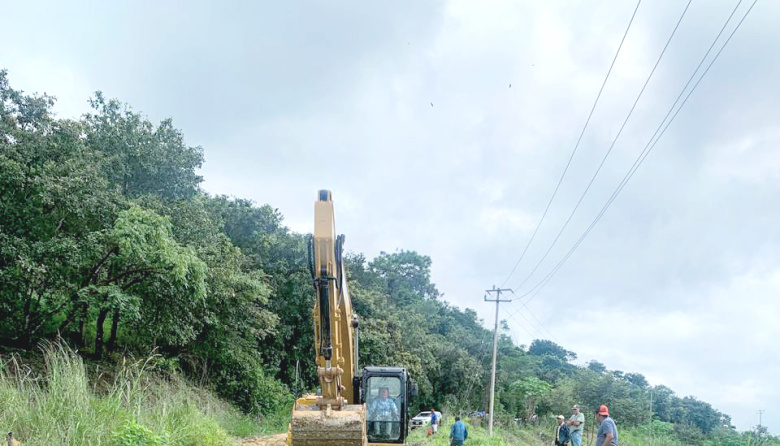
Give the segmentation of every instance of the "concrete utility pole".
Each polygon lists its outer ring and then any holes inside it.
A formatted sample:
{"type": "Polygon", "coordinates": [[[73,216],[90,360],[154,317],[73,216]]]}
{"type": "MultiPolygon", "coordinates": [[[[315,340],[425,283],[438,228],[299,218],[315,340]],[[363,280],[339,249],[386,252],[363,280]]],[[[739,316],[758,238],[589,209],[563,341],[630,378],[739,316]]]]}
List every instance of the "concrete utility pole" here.
{"type": "Polygon", "coordinates": [[[494,408],[495,382],[497,349],[498,329],[498,320],[499,302],[511,302],[511,299],[501,299],[500,296],[502,292],[512,291],[509,289],[499,289],[494,285],[492,289],[485,291],[489,294],[493,293],[497,294],[494,300],[489,299],[487,294],[483,299],[488,302],[496,302],[496,311],[494,333],[492,366],[490,396],[489,413],[489,422],[488,433],[491,437],[493,432],[494,408]]]}
{"type": "Polygon", "coordinates": [[[763,410],[758,410],[759,418],[759,426],[762,426],[762,415],[765,410],[761,409],[763,410]]]}

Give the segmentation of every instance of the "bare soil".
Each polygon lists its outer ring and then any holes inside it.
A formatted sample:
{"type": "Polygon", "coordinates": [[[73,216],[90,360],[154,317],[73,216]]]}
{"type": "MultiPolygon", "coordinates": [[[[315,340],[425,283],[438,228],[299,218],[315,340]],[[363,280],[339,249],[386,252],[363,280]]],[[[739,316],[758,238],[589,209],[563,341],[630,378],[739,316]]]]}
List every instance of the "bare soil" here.
{"type": "Polygon", "coordinates": [[[243,440],[240,444],[240,446],[284,446],[286,442],[286,433],[268,436],[262,436],[243,440]]]}

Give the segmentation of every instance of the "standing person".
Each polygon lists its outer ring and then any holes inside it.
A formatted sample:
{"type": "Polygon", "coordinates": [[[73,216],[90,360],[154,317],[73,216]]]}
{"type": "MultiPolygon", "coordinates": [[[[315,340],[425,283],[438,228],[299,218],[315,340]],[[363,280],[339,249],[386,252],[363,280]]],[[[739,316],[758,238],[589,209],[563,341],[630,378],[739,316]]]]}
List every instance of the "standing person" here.
{"type": "Polygon", "coordinates": [[[599,424],[596,442],[596,446],[618,446],[618,433],[615,422],[609,415],[608,407],[605,405],[601,405],[596,418],[599,424]]]}
{"type": "Polygon", "coordinates": [[[451,441],[450,446],[463,446],[464,442],[468,436],[468,430],[464,423],[461,421],[459,416],[455,416],[455,422],[452,426],[450,436],[451,441]]]}
{"type": "Polygon", "coordinates": [[[554,445],[557,446],[566,446],[570,440],[570,436],[569,429],[565,421],[565,417],[562,415],[557,415],[557,425],[556,427],[554,445]]]}
{"type": "Polygon", "coordinates": [[[570,426],[570,434],[572,446],[582,446],[582,436],[585,420],[584,414],[580,412],[580,407],[576,404],[572,407],[573,414],[569,419],[566,425],[570,426]]]}
{"type": "Polygon", "coordinates": [[[439,420],[439,418],[434,408],[430,408],[431,416],[431,424],[432,434],[436,434],[438,430],[439,420]]]}

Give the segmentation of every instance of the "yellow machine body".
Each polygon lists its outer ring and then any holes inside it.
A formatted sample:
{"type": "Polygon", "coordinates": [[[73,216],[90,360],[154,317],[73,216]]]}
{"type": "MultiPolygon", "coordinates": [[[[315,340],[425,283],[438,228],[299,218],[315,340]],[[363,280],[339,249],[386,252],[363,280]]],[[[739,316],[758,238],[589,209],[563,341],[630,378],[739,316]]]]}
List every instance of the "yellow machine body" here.
{"type": "Polygon", "coordinates": [[[367,444],[366,429],[366,406],[356,403],[352,379],[356,376],[356,355],[353,349],[352,309],[348,291],[345,270],[341,256],[342,237],[336,237],[333,203],[330,191],[320,191],[315,206],[315,219],[310,251],[310,261],[316,292],[313,313],[317,372],[321,391],[321,395],[306,395],[297,399],[294,405],[292,420],[288,433],[287,443],[292,446],[363,446],[367,444]]]}

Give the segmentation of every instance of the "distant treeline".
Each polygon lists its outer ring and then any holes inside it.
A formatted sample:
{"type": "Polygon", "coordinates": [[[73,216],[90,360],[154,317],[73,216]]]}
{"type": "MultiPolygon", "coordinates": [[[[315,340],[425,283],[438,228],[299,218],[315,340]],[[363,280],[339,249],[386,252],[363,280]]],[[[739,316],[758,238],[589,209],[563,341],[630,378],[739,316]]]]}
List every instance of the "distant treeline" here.
{"type": "MultiPolygon", "coordinates": [[[[0,343],[7,349],[32,349],[41,339],[63,338],[85,355],[108,359],[126,352],[147,353],[155,347],[187,375],[205,382],[247,412],[262,413],[288,408],[292,395],[316,387],[312,319],[313,291],[304,236],[286,228],[278,211],[267,205],[257,206],[248,200],[209,195],[200,188],[202,180],[196,173],[203,162],[203,149],[188,146],[170,119],[156,124],[121,103],[96,93],[90,102],[93,110],[76,121],[52,115],[53,97],[12,90],[5,71],[0,71],[0,343]]],[[[412,251],[396,251],[368,260],[361,254],[348,254],[347,261],[354,308],[361,319],[361,362],[365,365],[400,365],[408,368],[420,387],[419,408],[433,406],[461,411],[486,410],[492,336],[471,309],[461,310],[444,301],[430,278],[431,259],[412,251]]],[[[505,327],[498,343],[497,414],[529,420],[532,414],[569,413],[573,402],[590,409],[606,403],[618,421],[632,426],[655,420],[676,423],[678,434],[696,444],[716,429],[731,426],[730,417],[692,397],[679,398],[665,386],[650,387],[642,374],[610,371],[596,361],[583,368],[570,363],[577,355],[547,340],[536,340],[527,348],[513,344],[505,327]]]]}

